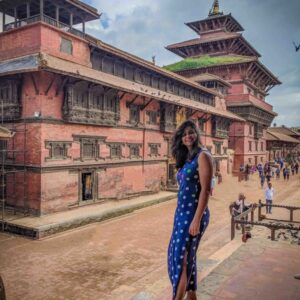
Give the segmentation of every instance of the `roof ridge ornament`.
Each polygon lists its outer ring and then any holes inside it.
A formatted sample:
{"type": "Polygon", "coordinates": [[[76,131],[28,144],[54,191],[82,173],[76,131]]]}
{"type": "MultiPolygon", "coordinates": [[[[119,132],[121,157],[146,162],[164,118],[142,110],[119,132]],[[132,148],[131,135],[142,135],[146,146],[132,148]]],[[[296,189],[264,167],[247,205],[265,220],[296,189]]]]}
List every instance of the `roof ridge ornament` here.
{"type": "Polygon", "coordinates": [[[223,12],[220,12],[219,2],[218,0],[214,0],[213,6],[212,7],[210,11],[209,12],[209,17],[219,15],[223,15],[223,12]]]}

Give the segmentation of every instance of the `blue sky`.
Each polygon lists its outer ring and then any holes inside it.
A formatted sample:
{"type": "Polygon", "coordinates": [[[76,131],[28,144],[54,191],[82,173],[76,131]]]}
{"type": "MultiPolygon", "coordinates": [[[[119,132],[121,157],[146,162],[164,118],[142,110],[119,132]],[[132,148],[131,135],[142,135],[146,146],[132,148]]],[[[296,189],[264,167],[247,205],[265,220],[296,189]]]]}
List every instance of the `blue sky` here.
{"type": "MultiPolygon", "coordinates": [[[[87,29],[90,34],[94,35],[105,42],[148,60],[155,54],[157,64],[161,66],[180,60],[180,58],[163,48],[170,44],[198,37],[195,33],[183,23],[206,18],[214,0],[109,0],[83,0],[87,3],[97,8],[102,14],[101,19],[87,24],[87,29]]],[[[272,89],[266,101],[272,105],[279,116],[274,121],[277,125],[300,126],[300,51],[296,52],[293,45],[293,41],[300,45],[300,0],[219,0],[221,10],[226,14],[231,13],[244,28],[244,36],[258,51],[262,55],[261,60],[280,80],[283,84],[272,89]]]]}

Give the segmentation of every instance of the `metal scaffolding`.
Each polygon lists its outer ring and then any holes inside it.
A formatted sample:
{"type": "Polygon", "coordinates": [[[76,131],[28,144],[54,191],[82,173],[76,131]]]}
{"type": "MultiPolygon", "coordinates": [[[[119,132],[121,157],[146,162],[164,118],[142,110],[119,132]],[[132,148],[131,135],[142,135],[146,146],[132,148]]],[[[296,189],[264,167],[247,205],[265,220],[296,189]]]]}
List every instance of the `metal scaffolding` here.
{"type": "Polygon", "coordinates": [[[5,232],[7,221],[17,217],[18,212],[23,216],[29,213],[28,200],[27,177],[26,159],[27,139],[27,125],[25,121],[16,123],[12,121],[6,121],[4,114],[4,100],[1,98],[1,126],[11,131],[14,135],[9,139],[0,139],[0,158],[1,162],[0,175],[0,196],[1,218],[0,220],[1,224],[1,230],[5,232]]]}

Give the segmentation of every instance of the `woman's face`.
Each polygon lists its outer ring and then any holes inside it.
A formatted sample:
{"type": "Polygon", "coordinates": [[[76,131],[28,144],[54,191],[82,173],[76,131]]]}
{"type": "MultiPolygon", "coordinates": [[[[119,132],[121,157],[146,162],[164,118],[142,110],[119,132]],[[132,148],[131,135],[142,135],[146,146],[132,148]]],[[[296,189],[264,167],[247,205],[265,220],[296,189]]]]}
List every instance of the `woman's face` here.
{"type": "Polygon", "coordinates": [[[187,148],[191,148],[197,139],[197,134],[195,130],[191,127],[186,127],[183,133],[182,138],[182,142],[187,148]]]}

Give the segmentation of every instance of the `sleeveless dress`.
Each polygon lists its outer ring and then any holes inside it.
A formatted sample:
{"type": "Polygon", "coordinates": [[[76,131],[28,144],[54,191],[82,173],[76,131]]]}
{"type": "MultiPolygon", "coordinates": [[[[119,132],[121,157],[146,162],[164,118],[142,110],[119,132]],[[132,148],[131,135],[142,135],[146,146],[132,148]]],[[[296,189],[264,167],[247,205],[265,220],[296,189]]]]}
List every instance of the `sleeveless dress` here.
{"type": "Polygon", "coordinates": [[[191,236],[189,233],[189,228],[195,214],[198,204],[199,195],[201,190],[198,168],[198,158],[201,152],[201,149],[193,160],[185,163],[183,167],[177,172],[177,180],[179,184],[179,188],[177,206],[175,213],[173,230],[168,249],[168,272],[170,280],[172,284],[173,292],[173,299],[175,299],[177,288],[181,275],[183,264],[184,255],[187,254],[187,291],[197,291],[197,276],[196,255],[200,240],[209,222],[209,210],[206,208],[200,223],[200,233],[196,236],[191,236]]]}

